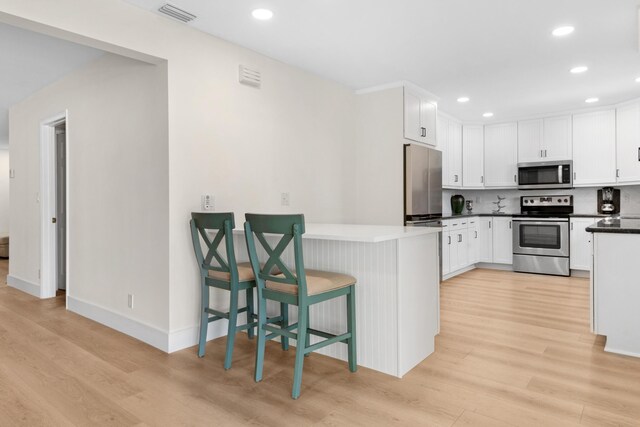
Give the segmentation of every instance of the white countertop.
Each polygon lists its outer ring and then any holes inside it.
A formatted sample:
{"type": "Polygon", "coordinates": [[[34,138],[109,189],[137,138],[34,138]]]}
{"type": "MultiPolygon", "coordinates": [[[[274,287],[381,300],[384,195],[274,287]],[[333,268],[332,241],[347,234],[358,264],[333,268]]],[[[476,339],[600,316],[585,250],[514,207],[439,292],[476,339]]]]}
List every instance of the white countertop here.
{"type": "MultiPolygon", "coordinates": [[[[436,233],[441,231],[441,227],[415,227],[375,225],[337,224],[329,224],[305,223],[306,232],[302,235],[303,239],[310,239],[361,242],[365,242],[374,243],[436,233]]],[[[244,232],[243,228],[235,228],[234,232],[244,232]]]]}

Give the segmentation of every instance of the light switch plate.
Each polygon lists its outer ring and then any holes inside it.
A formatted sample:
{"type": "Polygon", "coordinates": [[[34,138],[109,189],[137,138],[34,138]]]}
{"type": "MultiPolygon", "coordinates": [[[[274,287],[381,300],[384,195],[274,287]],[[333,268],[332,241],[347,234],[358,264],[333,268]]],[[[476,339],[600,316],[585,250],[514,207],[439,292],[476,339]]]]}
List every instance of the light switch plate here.
{"type": "Polygon", "coordinates": [[[214,209],[214,197],[209,194],[206,194],[201,196],[201,209],[204,211],[213,211],[214,209]]]}

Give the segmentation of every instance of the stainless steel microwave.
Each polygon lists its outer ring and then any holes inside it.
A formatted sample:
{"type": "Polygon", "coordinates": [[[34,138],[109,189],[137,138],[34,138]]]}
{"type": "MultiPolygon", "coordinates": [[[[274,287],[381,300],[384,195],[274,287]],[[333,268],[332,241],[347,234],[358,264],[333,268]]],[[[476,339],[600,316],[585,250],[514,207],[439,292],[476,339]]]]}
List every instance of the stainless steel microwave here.
{"type": "Polygon", "coordinates": [[[565,161],[542,162],[518,163],[518,188],[523,190],[534,189],[560,189],[573,188],[573,162],[569,160],[565,161]]]}

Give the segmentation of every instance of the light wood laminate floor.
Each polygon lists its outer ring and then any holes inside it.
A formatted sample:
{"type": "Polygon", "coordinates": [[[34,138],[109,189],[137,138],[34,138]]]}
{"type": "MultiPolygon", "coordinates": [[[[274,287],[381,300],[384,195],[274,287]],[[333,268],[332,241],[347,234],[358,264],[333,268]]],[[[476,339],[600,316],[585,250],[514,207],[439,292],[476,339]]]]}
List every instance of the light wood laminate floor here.
{"type": "MultiPolygon", "coordinates": [[[[195,348],[168,355],[121,334],[64,310],[64,297],[41,301],[1,284],[0,289],[0,425],[165,425],[399,425],[468,426],[640,425],[640,359],[603,353],[603,340],[589,334],[588,280],[520,274],[487,270],[473,270],[442,284],[442,326],[435,353],[401,380],[362,368],[355,374],[349,373],[346,364],[314,353],[306,360],[301,399],[293,402],[290,396],[295,351],[282,352],[274,342],[267,349],[264,381],[256,385],[252,379],[254,342],[243,336],[238,338],[233,368],[226,372],[222,369],[224,338],[209,342],[205,359],[197,359],[195,348]]],[[[6,269],[6,261],[0,261],[0,272],[6,269]]]]}

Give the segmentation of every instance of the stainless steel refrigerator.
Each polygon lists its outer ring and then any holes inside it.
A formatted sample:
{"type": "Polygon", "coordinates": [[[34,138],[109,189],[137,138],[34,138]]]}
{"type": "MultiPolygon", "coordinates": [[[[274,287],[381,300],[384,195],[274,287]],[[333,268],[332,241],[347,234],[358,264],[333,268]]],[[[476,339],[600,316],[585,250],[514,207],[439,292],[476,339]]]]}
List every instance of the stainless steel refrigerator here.
{"type": "Polygon", "coordinates": [[[405,176],[404,180],[405,198],[405,225],[421,225],[427,222],[433,222],[439,220],[442,216],[442,152],[424,146],[407,143],[404,147],[404,168],[405,176]]]}

